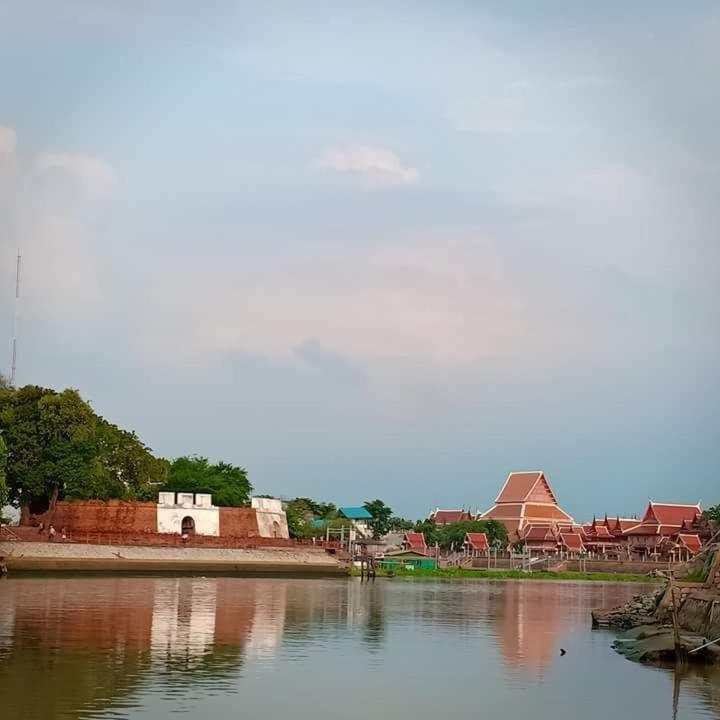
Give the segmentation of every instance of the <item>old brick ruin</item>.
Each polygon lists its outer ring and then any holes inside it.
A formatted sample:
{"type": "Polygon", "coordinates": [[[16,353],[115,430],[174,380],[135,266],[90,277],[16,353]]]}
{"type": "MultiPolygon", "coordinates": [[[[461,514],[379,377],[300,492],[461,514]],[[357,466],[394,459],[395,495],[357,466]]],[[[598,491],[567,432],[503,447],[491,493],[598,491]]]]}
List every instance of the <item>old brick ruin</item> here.
{"type": "MultiPolygon", "coordinates": [[[[146,536],[149,544],[153,544],[152,536],[163,536],[158,531],[158,504],[153,502],[128,502],[117,500],[102,501],[90,500],[88,501],[61,501],[57,503],[55,509],[31,518],[32,525],[37,525],[42,522],[46,527],[52,524],[58,532],[64,529],[69,537],[91,534],[122,534],[130,536],[146,536]]],[[[254,508],[241,508],[219,507],[219,538],[234,539],[261,538],[262,512],[254,508]]]]}

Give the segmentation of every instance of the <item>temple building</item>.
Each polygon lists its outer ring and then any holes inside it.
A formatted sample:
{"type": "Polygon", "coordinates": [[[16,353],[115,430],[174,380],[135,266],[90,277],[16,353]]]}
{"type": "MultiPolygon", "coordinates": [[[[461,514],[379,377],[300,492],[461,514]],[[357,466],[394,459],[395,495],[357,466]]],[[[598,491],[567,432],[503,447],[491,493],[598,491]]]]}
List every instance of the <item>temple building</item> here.
{"type": "MultiPolygon", "coordinates": [[[[556,527],[557,531],[572,528],[575,524],[573,518],[560,507],[544,473],[540,470],[531,472],[511,472],[495,502],[495,505],[481,516],[481,520],[496,520],[506,526],[510,542],[516,542],[523,538],[525,529],[530,526],[544,528],[556,527]]],[[[542,544],[550,541],[543,539],[542,544]]],[[[539,535],[541,531],[533,531],[539,535]]]]}
{"type": "Polygon", "coordinates": [[[629,551],[642,557],[654,557],[670,555],[679,543],[686,552],[695,547],[694,539],[686,542],[679,541],[679,535],[697,536],[702,544],[701,535],[705,533],[701,505],[687,505],[650,502],[643,517],[635,526],[625,531],[624,536],[627,540],[629,551]]]}
{"type": "Polygon", "coordinates": [[[473,516],[470,512],[463,509],[459,510],[442,510],[438,508],[429,515],[428,519],[435,523],[437,525],[445,525],[460,522],[469,522],[473,520],[473,516]]]}

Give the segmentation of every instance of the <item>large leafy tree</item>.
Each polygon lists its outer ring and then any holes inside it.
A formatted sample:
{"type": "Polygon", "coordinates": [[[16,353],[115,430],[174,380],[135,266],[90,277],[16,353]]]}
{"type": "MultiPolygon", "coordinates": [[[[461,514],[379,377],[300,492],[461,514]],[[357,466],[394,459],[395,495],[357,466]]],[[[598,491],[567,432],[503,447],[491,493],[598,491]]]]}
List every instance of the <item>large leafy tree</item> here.
{"type": "Polygon", "coordinates": [[[36,386],[15,389],[0,385],[0,429],[7,448],[7,459],[5,465],[9,499],[26,512],[42,512],[60,499],[107,499],[112,498],[135,499],[149,499],[167,479],[168,463],[155,457],[134,433],[122,430],[100,418],[74,389],[60,392],[36,386]]]}
{"type": "Polygon", "coordinates": [[[153,457],[151,449],[147,447],[133,431],[127,431],[101,419],[98,428],[98,438],[101,462],[109,483],[116,488],[119,496],[129,499],[150,500],[154,498],[159,490],[168,480],[170,464],[167,460],[153,457]]]}
{"type": "Polygon", "coordinates": [[[389,533],[392,528],[391,520],[393,516],[393,512],[380,498],[364,503],[364,507],[371,515],[372,519],[369,523],[373,533],[373,537],[377,539],[389,533]]]}
{"type": "Polygon", "coordinates": [[[207,458],[194,456],[184,456],[176,459],[170,466],[168,479],[162,489],[179,492],[212,493],[214,504],[221,506],[238,507],[244,507],[249,505],[252,488],[245,469],[223,462],[211,464],[207,458]]]}

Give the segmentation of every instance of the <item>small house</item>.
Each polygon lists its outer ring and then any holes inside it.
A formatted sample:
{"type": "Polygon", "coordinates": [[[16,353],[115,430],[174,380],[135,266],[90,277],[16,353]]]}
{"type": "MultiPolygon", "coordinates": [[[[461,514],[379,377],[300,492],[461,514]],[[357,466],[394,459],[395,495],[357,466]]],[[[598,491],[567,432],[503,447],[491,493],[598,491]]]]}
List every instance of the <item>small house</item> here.
{"type": "Polygon", "coordinates": [[[338,517],[344,519],[351,521],[353,527],[361,537],[365,537],[371,534],[370,523],[372,520],[372,516],[366,508],[362,507],[342,507],[338,509],[338,517]]]}

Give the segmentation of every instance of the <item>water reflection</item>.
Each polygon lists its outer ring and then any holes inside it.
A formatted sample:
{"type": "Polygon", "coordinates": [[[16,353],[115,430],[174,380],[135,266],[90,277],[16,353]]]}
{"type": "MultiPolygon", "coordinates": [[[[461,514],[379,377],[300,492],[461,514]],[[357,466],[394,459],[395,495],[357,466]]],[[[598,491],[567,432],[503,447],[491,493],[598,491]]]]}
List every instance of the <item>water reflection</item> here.
{"type": "Polygon", "coordinates": [[[479,696],[485,705],[508,713],[534,711],[537,716],[576,717],[580,705],[587,720],[610,713],[628,711],[628,698],[642,692],[646,702],[631,704],[639,714],[649,713],[653,702],[669,717],[674,692],[682,717],[720,717],[720,678],[713,672],[684,672],[673,685],[673,673],[634,666],[609,651],[610,636],[589,631],[589,609],[627,600],[637,588],[619,585],[526,582],[512,583],[359,582],[338,580],[143,577],[139,578],[14,578],[0,582],[0,689],[3,719],[169,717],[180,711],[218,717],[236,717],[235,695],[248,707],[262,707],[265,718],[285,717],[291,704],[297,716],[334,717],[334,709],[313,706],[315,697],[337,697],[336,703],[361,688],[365,703],[344,708],[346,718],[363,717],[374,708],[382,717],[389,707],[397,717],[429,718],[452,707],[458,716],[474,716],[479,696]],[[568,648],[568,658],[559,659],[560,646],[568,648]]]}

